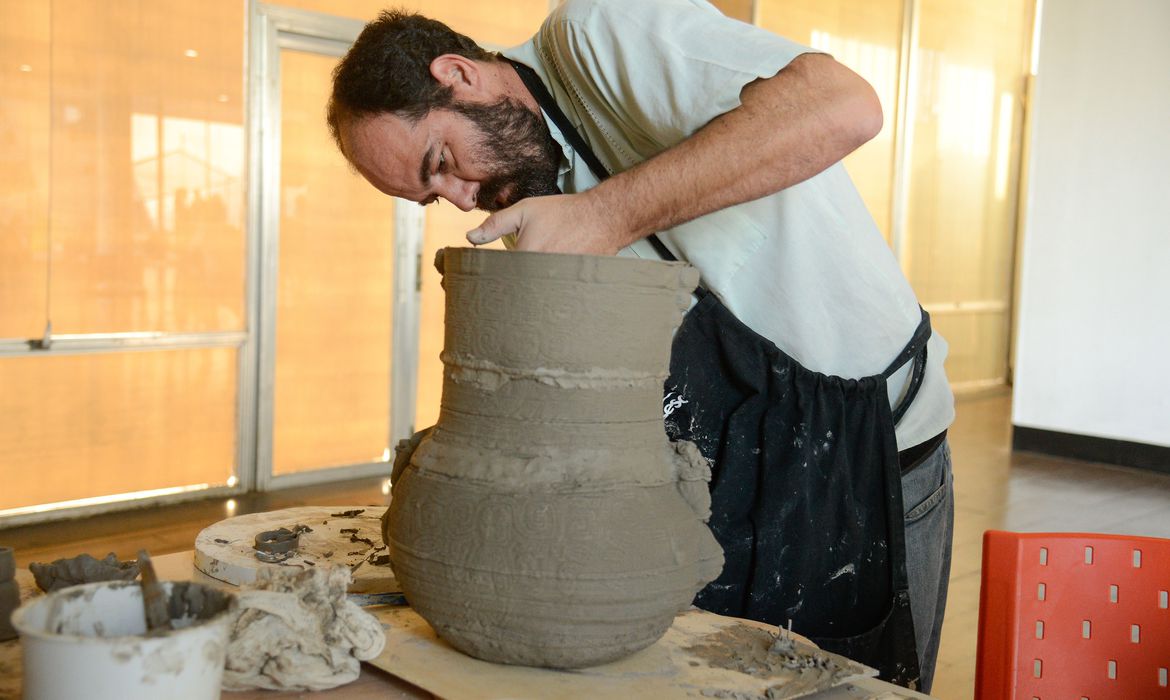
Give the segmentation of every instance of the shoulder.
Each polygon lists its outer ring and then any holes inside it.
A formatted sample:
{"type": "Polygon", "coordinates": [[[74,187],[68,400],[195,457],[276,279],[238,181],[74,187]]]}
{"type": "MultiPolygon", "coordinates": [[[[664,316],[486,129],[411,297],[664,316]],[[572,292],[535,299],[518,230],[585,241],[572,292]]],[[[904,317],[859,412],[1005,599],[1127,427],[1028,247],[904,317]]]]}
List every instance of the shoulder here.
{"type": "Polygon", "coordinates": [[[737,43],[724,41],[730,24],[736,24],[705,0],[567,0],[550,13],[535,38],[538,46],[549,56],[604,72],[610,64],[644,67],[661,64],[663,53],[687,55],[712,51],[712,47],[737,43]]]}
{"type": "Polygon", "coordinates": [[[550,13],[543,26],[547,29],[571,27],[583,31],[623,33],[661,27],[682,17],[695,16],[708,20],[715,18],[724,18],[723,14],[706,0],[567,0],[550,13]]]}

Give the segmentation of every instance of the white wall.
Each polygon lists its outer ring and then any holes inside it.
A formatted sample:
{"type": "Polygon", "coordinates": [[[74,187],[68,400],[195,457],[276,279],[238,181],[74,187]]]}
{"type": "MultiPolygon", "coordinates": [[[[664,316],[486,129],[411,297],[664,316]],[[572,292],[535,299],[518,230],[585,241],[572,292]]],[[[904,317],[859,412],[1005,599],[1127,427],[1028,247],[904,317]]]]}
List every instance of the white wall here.
{"type": "Polygon", "coordinates": [[[1014,425],[1170,447],[1170,0],[1046,0],[1043,4],[1039,63],[1033,102],[1033,130],[1022,263],[1013,416],[1014,425]]]}

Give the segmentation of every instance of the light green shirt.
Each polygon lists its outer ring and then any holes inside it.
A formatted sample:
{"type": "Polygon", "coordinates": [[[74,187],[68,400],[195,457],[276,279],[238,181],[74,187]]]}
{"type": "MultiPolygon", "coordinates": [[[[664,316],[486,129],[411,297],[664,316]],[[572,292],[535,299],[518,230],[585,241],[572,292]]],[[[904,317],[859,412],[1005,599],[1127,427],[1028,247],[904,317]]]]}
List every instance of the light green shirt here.
{"type": "MultiPolygon", "coordinates": [[[[812,179],[760,199],[717,211],[658,234],[671,251],[700,270],[702,281],[739,319],[809,369],[854,379],[882,372],[910,339],[921,317],[917,299],[840,162],[812,179]]],[[[558,7],[529,42],[504,52],[507,57],[532,67],[605,166],[616,174],[684,140],[716,117],[739,106],[741,88],[756,79],[771,77],[808,49],[759,28],[727,18],[704,0],[571,0],[558,7]]],[[[946,429],[954,419],[953,398],[942,366],[948,346],[936,332],[929,343],[927,369],[920,392],[896,429],[901,450],[922,442],[946,429]]],[[[559,185],[565,193],[581,192],[599,182],[546,115],[546,122],[564,153],[559,185]]],[[[909,376],[908,366],[889,380],[892,404],[904,390],[909,376]]],[[[657,258],[649,243],[640,240],[620,254],[657,258]]]]}

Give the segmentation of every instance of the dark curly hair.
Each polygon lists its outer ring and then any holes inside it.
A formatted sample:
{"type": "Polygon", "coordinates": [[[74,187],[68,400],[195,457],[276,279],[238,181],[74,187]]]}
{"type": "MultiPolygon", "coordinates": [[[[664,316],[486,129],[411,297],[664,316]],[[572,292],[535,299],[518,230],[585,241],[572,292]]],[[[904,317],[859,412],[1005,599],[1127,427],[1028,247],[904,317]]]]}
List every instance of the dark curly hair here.
{"type": "Polygon", "coordinates": [[[366,26],[345,56],[333,71],[333,87],[327,110],[327,121],[333,138],[341,149],[340,130],[343,123],[358,117],[390,113],[415,121],[434,109],[449,106],[452,101],[452,88],[441,85],[429,72],[431,61],[442,54],[456,54],[477,61],[496,61],[497,57],[483,49],[470,38],[454,31],[444,24],[421,15],[398,9],[384,11],[366,26]]]}

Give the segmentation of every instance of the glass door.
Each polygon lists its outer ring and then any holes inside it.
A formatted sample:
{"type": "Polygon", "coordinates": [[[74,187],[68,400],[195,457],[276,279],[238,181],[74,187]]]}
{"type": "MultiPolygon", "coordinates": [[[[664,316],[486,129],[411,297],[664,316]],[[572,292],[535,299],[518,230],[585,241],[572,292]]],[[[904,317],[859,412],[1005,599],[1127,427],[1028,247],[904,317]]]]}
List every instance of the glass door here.
{"type": "Polygon", "coordinates": [[[252,30],[255,95],[253,172],[259,269],[256,427],[257,485],[260,489],[376,474],[388,476],[393,444],[411,431],[414,406],[414,370],[417,364],[417,271],[422,209],[384,196],[352,173],[331,139],[324,119],[333,68],[363,27],[360,21],[256,4],[252,30]]]}
{"type": "Polygon", "coordinates": [[[906,163],[898,252],[902,263],[935,327],[951,344],[946,370],[955,392],[973,392],[1000,387],[1008,381],[1012,291],[1019,199],[1019,181],[1026,84],[1034,3],[1029,0],[917,0],[910,71],[914,86],[908,100],[905,147],[906,163]]]}

